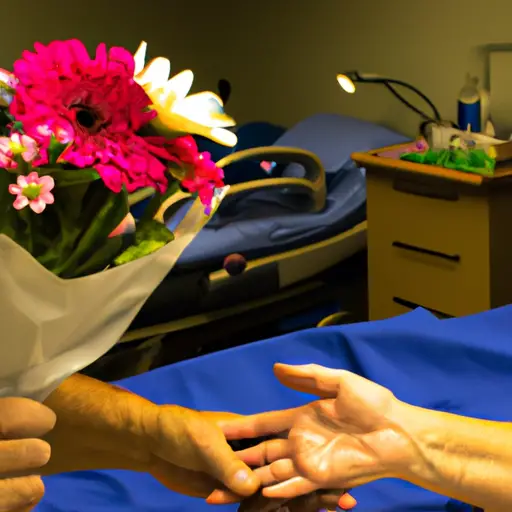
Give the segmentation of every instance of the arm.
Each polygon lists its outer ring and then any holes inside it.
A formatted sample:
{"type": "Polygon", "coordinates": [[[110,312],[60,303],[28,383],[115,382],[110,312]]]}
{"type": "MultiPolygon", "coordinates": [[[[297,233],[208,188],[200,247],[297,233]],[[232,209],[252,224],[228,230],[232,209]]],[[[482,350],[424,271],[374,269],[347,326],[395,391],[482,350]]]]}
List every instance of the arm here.
{"type": "Polygon", "coordinates": [[[512,509],[512,424],[480,420],[434,411],[399,403],[396,412],[396,421],[418,450],[418,455],[400,476],[404,479],[432,491],[453,497],[467,503],[485,508],[486,512],[508,511],[512,509]]]}
{"type": "Polygon", "coordinates": [[[150,454],[145,435],[148,421],[156,420],[157,406],[138,396],[114,386],[80,375],[75,375],[67,379],[44,403],[54,411],[57,417],[56,427],[44,438],[52,447],[51,460],[44,469],[44,475],[65,472],[92,469],[126,469],[146,471],[150,463],[150,454]]]}
{"type": "Polygon", "coordinates": [[[141,397],[111,385],[80,375],[75,375],[64,382],[44,403],[55,412],[57,419],[55,429],[45,437],[52,450],[50,461],[44,468],[43,475],[83,470],[120,469],[148,472],[170,489],[180,493],[198,497],[207,497],[220,483],[239,496],[250,496],[260,488],[260,481],[229,447],[219,426],[232,416],[228,414],[200,412],[177,406],[158,406],[141,397]]]}

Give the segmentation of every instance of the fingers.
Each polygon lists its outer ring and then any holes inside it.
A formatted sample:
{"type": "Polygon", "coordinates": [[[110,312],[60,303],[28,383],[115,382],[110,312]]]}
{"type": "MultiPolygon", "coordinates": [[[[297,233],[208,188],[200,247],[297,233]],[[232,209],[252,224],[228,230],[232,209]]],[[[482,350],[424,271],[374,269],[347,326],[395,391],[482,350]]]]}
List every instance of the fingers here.
{"type": "MultiPolygon", "coordinates": [[[[283,459],[266,466],[259,468],[254,471],[262,485],[264,487],[283,481],[287,481],[291,479],[296,478],[294,489],[307,489],[305,490],[313,488],[308,482],[297,476],[291,459],[283,459]]],[[[207,499],[207,503],[212,504],[223,504],[236,503],[240,501],[240,496],[224,490],[214,490],[207,499]]],[[[319,487],[312,486],[316,489],[319,487]]],[[[263,490],[263,495],[265,494],[263,490]]]]}
{"type": "Polygon", "coordinates": [[[222,422],[220,426],[227,440],[251,439],[253,438],[271,435],[276,435],[288,430],[292,427],[295,417],[301,408],[287,410],[263,413],[222,422]]]}
{"type": "Polygon", "coordinates": [[[294,465],[292,459],[280,459],[266,466],[256,469],[255,472],[260,480],[262,486],[266,487],[294,478],[299,477],[294,465]]]}
{"type": "Polygon", "coordinates": [[[273,439],[250,448],[236,452],[239,458],[250,467],[261,467],[280,459],[290,458],[291,454],[291,443],[286,439],[273,439]]]}
{"type": "Polygon", "coordinates": [[[319,485],[311,481],[299,476],[296,476],[289,479],[262,489],[262,495],[268,498],[281,499],[289,499],[308,494],[319,489],[319,485]]]}
{"type": "Polygon", "coordinates": [[[357,504],[357,502],[354,497],[347,493],[342,495],[339,499],[337,504],[340,509],[345,510],[350,510],[354,508],[357,504]]]}
{"type": "Polygon", "coordinates": [[[7,475],[11,475],[20,472],[24,472],[41,468],[49,462],[51,453],[51,448],[48,443],[39,439],[25,439],[19,440],[0,441],[0,474],[7,475]]]}
{"type": "Polygon", "coordinates": [[[261,492],[243,501],[239,508],[239,512],[276,512],[279,510],[285,510],[288,512],[317,512],[320,510],[336,510],[339,505],[344,510],[350,510],[358,503],[349,495],[340,490],[333,490],[331,491],[319,491],[303,496],[289,500],[285,499],[269,499],[264,497],[261,492]]]}
{"type": "Polygon", "coordinates": [[[55,427],[56,418],[55,414],[47,407],[37,402],[22,398],[0,398],[0,439],[11,439],[34,438],[42,437],[55,427]]]}
{"type": "Polygon", "coordinates": [[[313,394],[322,398],[335,398],[338,392],[340,379],[346,371],[327,368],[313,364],[298,366],[285,365],[279,363],[274,366],[274,372],[278,380],[284,385],[290,388],[304,393],[313,394]]]}
{"type": "MultiPolygon", "coordinates": [[[[270,448],[273,452],[267,461],[272,463],[256,468],[254,472],[260,483],[263,487],[271,485],[281,481],[290,479],[298,476],[295,470],[293,462],[290,458],[280,458],[280,455],[285,453],[278,444],[273,441],[282,441],[281,439],[267,442],[266,444],[277,446],[276,450],[270,448]]],[[[222,504],[235,503],[240,501],[240,497],[230,491],[217,489],[208,496],[207,501],[210,504],[222,504]]],[[[240,456],[241,451],[236,454],[240,456]]],[[[257,457],[261,456],[258,453],[257,457]]],[[[244,451],[250,451],[251,449],[244,451]]]]}
{"type": "MultiPolygon", "coordinates": [[[[177,493],[200,498],[206,498],[219,483],[215,481],[215,479],[204,473],[182,468],[166,462],[162,460],[158,460],[151,468],[150,472],[152,476],[169,489],[177,493]]],[[[230,502],[236,502],[241,499],[238,496],[237,499],[230,502]]],[[[230,493],[230,497],[235,496],[234,494],[230,493]]]]}
{"type": "Polygon", "coordinates": [[[232,450],[228,444],[224,439],[219,439],[205,445],[203,448],[205,455],[204,460],[208,467],[208,474],[223,484],[234,493],[243,496],[248,496],[256,492],[260,485],[259,479],[250,469],[232,450]]]}
{"type": "Polygon", "coordinates": [[[236,419],[243,418],[243,416],[239,414],[227,412],[207,411],[201,411],[202,416],[203,415],[211,421],[215,422],[218,426],[222,427],[225,422],[229,422],[236,419]]]}
{"type": "Polygon", "coordinates": [[[317,512],[320,510],[330,510],[335,511],[338,506],[344,510],[350,510],[355,507],[357,503],[355,499],[348,494],[342,494],[344,491],[318,491],[286,502],[285,505],[289,512],[317,512]]]}
{"type": "Polygon", "coordinates": [[[30,476],[11,479],[0,480],[0,512],[23,509],[31,510],[29,508],[41,500],[44,494],[44,485],[41,478],[37,476],[30,476]]]}

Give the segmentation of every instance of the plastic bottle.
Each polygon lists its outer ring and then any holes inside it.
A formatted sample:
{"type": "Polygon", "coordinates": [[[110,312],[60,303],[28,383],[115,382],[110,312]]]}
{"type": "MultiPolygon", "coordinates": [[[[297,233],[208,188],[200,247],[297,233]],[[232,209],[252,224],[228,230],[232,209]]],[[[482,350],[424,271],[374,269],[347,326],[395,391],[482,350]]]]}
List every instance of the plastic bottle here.
{"type": "Polygon", "coordinates": [[[480,127],[480,131],[490,136],[495,136],[494,128],[490,119],[490,94],[488,90],[482,87],[479,87],[478,90],[480,98],[480,116],[481,120],[480,127]]]}
{"type": "Polygon", "coordinates": [[[478,79],[468,74],[464,85],[459,94],[458,103],[458,123],[461,130],[465,130],[469,128],[472,132],[481,132],[481,104],[478,86],[478,79]]]}

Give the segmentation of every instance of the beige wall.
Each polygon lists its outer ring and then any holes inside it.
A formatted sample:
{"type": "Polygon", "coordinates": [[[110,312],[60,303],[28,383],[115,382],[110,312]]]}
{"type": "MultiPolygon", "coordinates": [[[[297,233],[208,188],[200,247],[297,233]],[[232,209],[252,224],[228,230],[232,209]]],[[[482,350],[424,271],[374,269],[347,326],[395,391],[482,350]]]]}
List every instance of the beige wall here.
{"type": "Polygon", "coordinates": [[[219,78],[226,77],[233,83],[233,95],[228,109],[240,122],[263,119],[289,125],[314,112],[332,111],[381,122],[409,134],[415,133],[418,119],[378,86],[362,86],[354,96],[342,93],[335,80],[335,72],[351,69],[384,74],[411,82],[424,91],[447,118],[456,116],[456,98],[467,71],[483,76],[484,62],[481,47],[486,44],[512,42],[512,0],[431,0],[427,2],[408,0],[221,0],[214,2],[207,0],[147,0],[143,1],[95,0],[74,3],[67,0],[26,0],[2,14],[3,43],[0,48],[0,65],[8,67],[23,48],[29,48],[35,40],[47,41],[53,38],[79,37],[92,46],[100,41],[123,45],[134,50],[142,37],[149,42],[151,55],[168,55],[177,70],[190,66],[196,73],[196,88],[214,88],[219,78]]]}
{"type": "Polygon", "coordinates": [[[482,46],[492,43],[512,43],[512,2],[507,0],[431,0],[422,2],[411,0],[276,0],[267,2],[250,2],[258,7],[246,10],[246,16],[257,27],[246,31],[246,38],[239,34],[237,47],[230,50],[229,76],[235,87],[232,108],[241,120],[263,118],[288,124],[316,111],[333,111],[384,123],[409,134],[415,133],[419,117],[402,107],[384,88],[368,85],[360,87],[355,95],[342,94],[334,78],[337,71],[355,69],[383,74],[405,80],[417,86],[430,97],[446,117],[456,117],[456,99],[468,70],[483,77],[484,61],[482,46]],[[262,4],[275,6],[265,11],[262,4]],[[240,55],[236,66],[235,55],[240,55]]]}

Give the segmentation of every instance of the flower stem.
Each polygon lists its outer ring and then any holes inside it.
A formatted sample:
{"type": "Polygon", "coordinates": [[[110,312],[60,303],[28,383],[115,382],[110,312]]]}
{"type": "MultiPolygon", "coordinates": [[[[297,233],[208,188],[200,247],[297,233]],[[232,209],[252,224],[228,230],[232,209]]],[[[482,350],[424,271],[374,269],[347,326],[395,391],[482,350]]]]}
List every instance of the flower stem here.
{"type": "Polygon", "coordinates": [[[34,243],[32,215],[32,211],[28,209],[23,209],[20,213],[26,225],[26,249],[30,254],[34,255],[34,243]]]}

